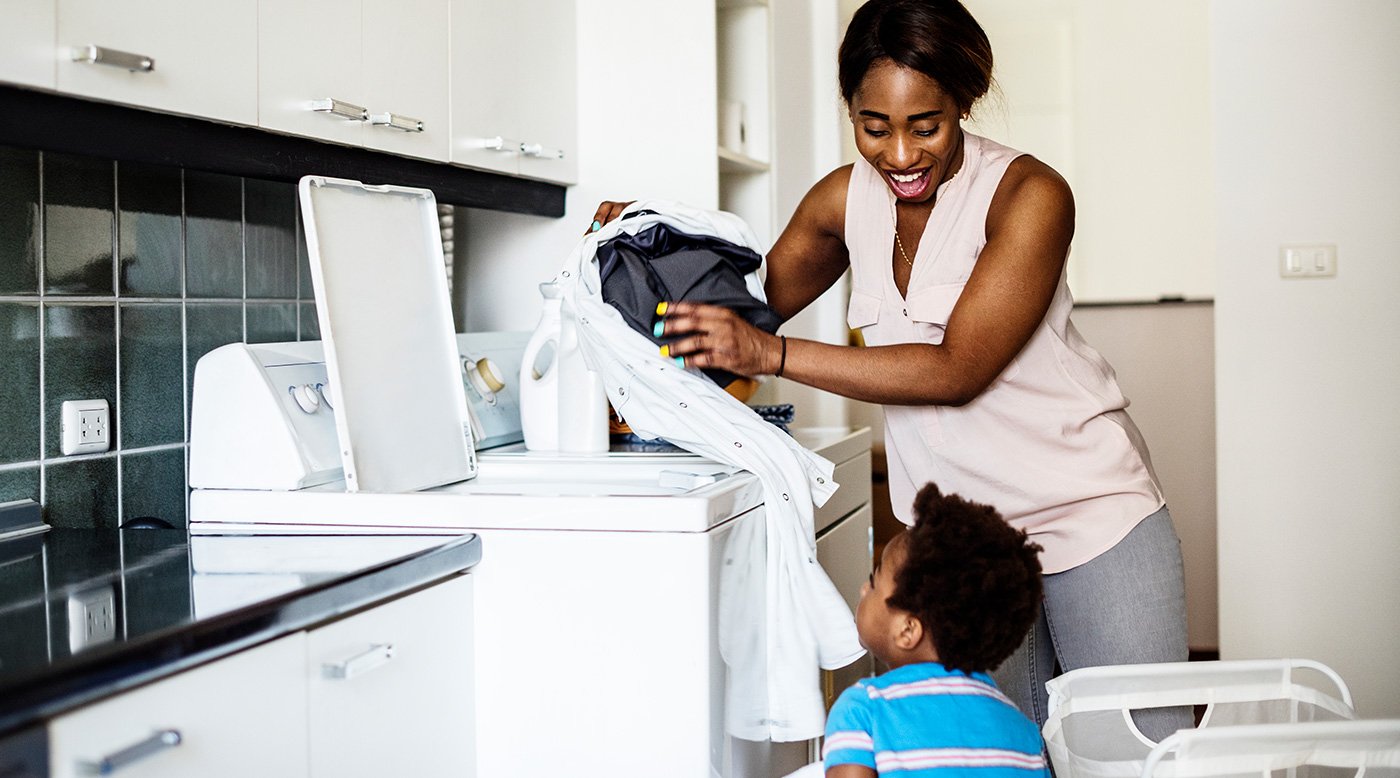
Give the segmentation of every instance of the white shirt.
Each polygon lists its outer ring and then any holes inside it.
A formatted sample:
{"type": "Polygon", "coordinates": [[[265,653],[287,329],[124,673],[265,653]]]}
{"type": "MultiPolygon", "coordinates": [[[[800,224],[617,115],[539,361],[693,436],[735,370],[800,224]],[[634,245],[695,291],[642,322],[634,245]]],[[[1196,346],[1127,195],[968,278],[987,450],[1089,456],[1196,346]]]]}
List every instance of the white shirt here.
{"type": "MultiPolygon", "coordinates": [[[[763,539],[737,530],[729,540],[721,583],[720,648],[729,669],[726,728],[731,735],[751,740],[797,741],[821,735],[825,713],[818,668],[837,669],[862,656],[851,611],[816,559],[813,506],[824,504],[836,488],[832,463],[805,448],[694,369],[684,369],[662,356],[651,339],[629,328],[618,311],[603,300],[596,254],[598,244],[622,233],[633,234],[661,222],[687,234],[711,236],[759,250],[751,230],[737,216],[660,201],[638,201],[624,213],[648,210],[656,213],[620,218],[583,238],[555,279],[563,291],[563,315],[575,317],[584,361],[602,376],[610,401],[635,433],[648,440],[659,436],[689,451],[755,473],[763,487],[766,507],[763,539]]],[[[746,279],[749,290],[757,299],[766,299],[756,272],[746,279]]]]}

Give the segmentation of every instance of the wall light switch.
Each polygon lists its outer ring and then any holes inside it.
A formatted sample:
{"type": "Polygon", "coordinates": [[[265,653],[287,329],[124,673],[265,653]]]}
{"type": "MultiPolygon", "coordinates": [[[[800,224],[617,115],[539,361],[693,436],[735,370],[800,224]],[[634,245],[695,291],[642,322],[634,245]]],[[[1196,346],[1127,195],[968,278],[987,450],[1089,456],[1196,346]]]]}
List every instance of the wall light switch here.
{"type": "Polygon", "coordinates": [[[1290,245],[1282,246],[1280,252],[1280,275],[1284,278],[1311,278],[1332,277],[1336,275],[1337,269],[1336,245],[1331,244],[1313,244],[1309,245],[1290,245]]]}
{"type": "Polygon", "coordinates": [[[61,449],[63,456],[107,451],[110,447],[111,433],[108,402],[104,399],[93,400],[63,401],[61,408],[61,449]]]}

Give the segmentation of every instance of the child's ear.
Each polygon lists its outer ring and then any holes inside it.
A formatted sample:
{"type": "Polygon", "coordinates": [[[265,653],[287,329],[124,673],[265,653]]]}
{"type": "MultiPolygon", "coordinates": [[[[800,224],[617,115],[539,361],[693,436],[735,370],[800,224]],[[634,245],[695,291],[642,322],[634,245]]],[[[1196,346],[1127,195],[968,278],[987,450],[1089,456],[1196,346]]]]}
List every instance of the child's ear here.
{"type": "Polygon", "coordinates": [[[911,614],[906,613],[899,616],[898,625],[898,631],[895,637],[895,645],[902,650],[911,651],[918,647],[923,640],[923,629],[921,621],[911,614]]]}

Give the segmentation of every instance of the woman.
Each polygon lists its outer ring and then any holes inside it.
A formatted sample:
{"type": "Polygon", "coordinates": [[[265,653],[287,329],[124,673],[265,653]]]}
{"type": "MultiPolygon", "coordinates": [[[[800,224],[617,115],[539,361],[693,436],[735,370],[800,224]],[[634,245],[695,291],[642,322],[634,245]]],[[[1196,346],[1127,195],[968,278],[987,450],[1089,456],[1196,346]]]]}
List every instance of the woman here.
{"type": "MultiPolygon", "coordinates": [[[[1052,168],[1029,156],[964,131],[960,124],[991,83],[992,53],[984,31],[956,0],[872,0],[856,12],[839,51],[839,78],[861,160],[830,173],[810,190],[766,259],[768,301],[785,320],[805,308],[850,268],[854,277],[847,323],[862,331],[867,348],[846,347],[776,336],[757,330],[724,308],[675,302],[663,319],[670,352],[696,368],[716,367],[746,375],[771,374],[884,407],[892,502],[899,518],[910,524],[914,493],[925,482],[992,506],[1044,547],[1045,592],[1042,613],[1020,649],[994,675],[1007,694],[1039,724],[1048,716],[1044,682],[1059,668],[1186,659],[1184,591],[1180,547],[1141,437],[1128,416],[1113,371],[1068,322],[1072,301],[1063,274],[1075,222],[1070,187],[1052,168]]],[[[1148,735],[1159,738],[1191,722],[1186,711],[1172,710],[1138,718],[1148,735]]],[[[599,224],[617,217],[625,203],[603,203],[595,216],[599,224]]]]}

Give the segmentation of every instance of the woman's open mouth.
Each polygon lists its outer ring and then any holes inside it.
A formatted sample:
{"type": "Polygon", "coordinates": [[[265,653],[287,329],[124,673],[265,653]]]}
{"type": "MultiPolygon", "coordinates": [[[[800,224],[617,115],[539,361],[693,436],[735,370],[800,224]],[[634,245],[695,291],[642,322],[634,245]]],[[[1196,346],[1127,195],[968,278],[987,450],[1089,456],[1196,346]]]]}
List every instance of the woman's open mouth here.
{"type": "Polygon", "coordinates": [[[931,180],[932,167],[917,172],[907,173],[898,173],[890,171],[884,171],[887,180],[891,188],[899,198],[908,199],[915,199],[923,195],[927,189],[931,180]]]}

